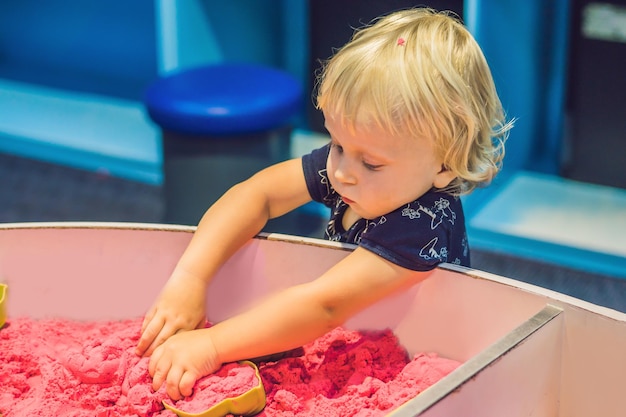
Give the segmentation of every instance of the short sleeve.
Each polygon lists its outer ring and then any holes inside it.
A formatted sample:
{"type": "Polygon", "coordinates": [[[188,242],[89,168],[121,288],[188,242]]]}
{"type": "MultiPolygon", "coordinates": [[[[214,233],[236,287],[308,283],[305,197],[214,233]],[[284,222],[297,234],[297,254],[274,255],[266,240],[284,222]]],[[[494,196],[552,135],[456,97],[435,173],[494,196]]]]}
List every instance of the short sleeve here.
{"type": "Polygon", "coordinates": [[[314,201],[322,203],[329,207],[332,205],[331,200],[331,196],[334,192],[327,176],[326,165],[330,149],[330,145],[328,144],[320,148],[316,149],[302,157],[302,165],[306,183],[310,196],[314,201]]]}

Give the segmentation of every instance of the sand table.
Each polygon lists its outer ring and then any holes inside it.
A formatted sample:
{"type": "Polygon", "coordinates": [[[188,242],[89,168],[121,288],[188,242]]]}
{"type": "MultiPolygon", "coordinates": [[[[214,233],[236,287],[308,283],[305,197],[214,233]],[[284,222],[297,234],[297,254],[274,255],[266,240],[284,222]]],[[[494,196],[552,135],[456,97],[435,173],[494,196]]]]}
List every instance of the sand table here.
{"type": "MultiPolygon", "coordinates": [[[[33,320],[24,317],[10,320],[0,332],[0,412],[5,417],[69,416],[74,417],[175,416],[164,408],[161,401],[168,398],[163,387],[157,392],[152,391],[147,358],[139,358],[133,353],[139,337],[140,318],[122,321],[83,322],[64,320],[33,320]]],[[[419,354],[410,359],[391,331],[360,332],[337,329],[314,342],[273,361],[259,362],[259,369],[267,395],[267,406],[258,416],[381,416],[413,397],[456,368],[460,363],[430,354],[419,354]]],[[[237,396],[257,383],[251,367],[237,364],[226,364],[216,373],[198,381],[191,397],[172,404],[180,409],[199,411],[207,408],[226,397],[237,396]]]]}

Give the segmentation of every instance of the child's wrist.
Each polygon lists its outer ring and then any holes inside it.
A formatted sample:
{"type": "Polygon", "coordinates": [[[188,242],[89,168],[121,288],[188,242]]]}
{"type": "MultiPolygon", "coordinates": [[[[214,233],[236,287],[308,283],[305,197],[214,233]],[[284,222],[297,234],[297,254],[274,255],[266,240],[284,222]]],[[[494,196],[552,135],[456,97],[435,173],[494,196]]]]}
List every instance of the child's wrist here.
{"type": "Polygon", "coordinates": [[[210,328],[204,329],[207,333],[206,338],[207,336],[207,346],[206,344],[207,352],[207,356],[209,360],[207,364],[210,373],[214,372],[221,367],[224,362],[221,358],[221,356],[215,344],[211,334],[212,333],[210,328]]]}
{"type": "Polygon", "coordinates": [[[186,283],[193,283],[193,285],[200,285],[206,287],[210,281],[210,277],[206,277],[196,273],[191,272],[186,268],[178,264],[174,270],[171,275],[169,281],[171,282],[188,284],[186,283]]]}

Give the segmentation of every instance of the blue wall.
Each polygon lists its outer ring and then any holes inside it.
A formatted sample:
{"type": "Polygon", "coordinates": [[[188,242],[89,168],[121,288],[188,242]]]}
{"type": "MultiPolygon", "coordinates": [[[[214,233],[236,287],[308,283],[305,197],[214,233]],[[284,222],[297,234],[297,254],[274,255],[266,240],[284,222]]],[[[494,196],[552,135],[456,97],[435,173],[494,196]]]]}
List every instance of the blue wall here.
{"type": "Polygon", "coordinates": [[[154,2],[150,0],[127,1],[123,0],[65,0],[61,2],[51,2],[32,0],[3,0],[0,4],[0,77],[80,91],[86,91],[135,99],[139,99],[147,82],[157,75],[157,61],[154,2]]]}
{"type": "Polygon", "coordinates": [[[177,58],[174,67],[221,61],[246,61],[284,68],[301,77],[306,57],[306,2],[287,0],[246,0],[228,1],[194,0],[177,1],[167,0],[65,0],[61,2],[43,2],[35,0],[3,0],[0,4],[0,77],[81,91],[112,95],[139,100],[146,86],[169,64],[161,62],[168,59],[163,50],[172,44],[172,39],[162,39],[163,36],[176,38],[177,58]],[[163,21],[175,21],[177,28],[163,28],[163,21]]]}
{"type": "Polygon", "coordinates": [[[511,173],[521,169],[530,169],[548,173],[558,173],[563,122],[568,40],[569,0],[527,0],[523,1],[509,0],[466,0],[466,22],[481,46],[490,65],[502,102],[509,116],[516,119],[515,127],[511,132],[505,160],[505,173],[511,173]]]}

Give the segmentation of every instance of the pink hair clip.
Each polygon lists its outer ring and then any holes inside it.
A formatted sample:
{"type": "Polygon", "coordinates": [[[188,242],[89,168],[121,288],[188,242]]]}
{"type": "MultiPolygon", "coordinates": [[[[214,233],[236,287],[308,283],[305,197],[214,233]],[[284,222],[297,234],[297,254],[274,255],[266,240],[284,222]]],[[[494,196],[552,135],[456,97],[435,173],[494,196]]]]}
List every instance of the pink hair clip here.
{"type": "Polygon", "coordinates": [[[405,40],[404,38],[400,37],[399,39],[398,37],[397,44],[399,46],[404,46],[406,41],[405,40]]]}

